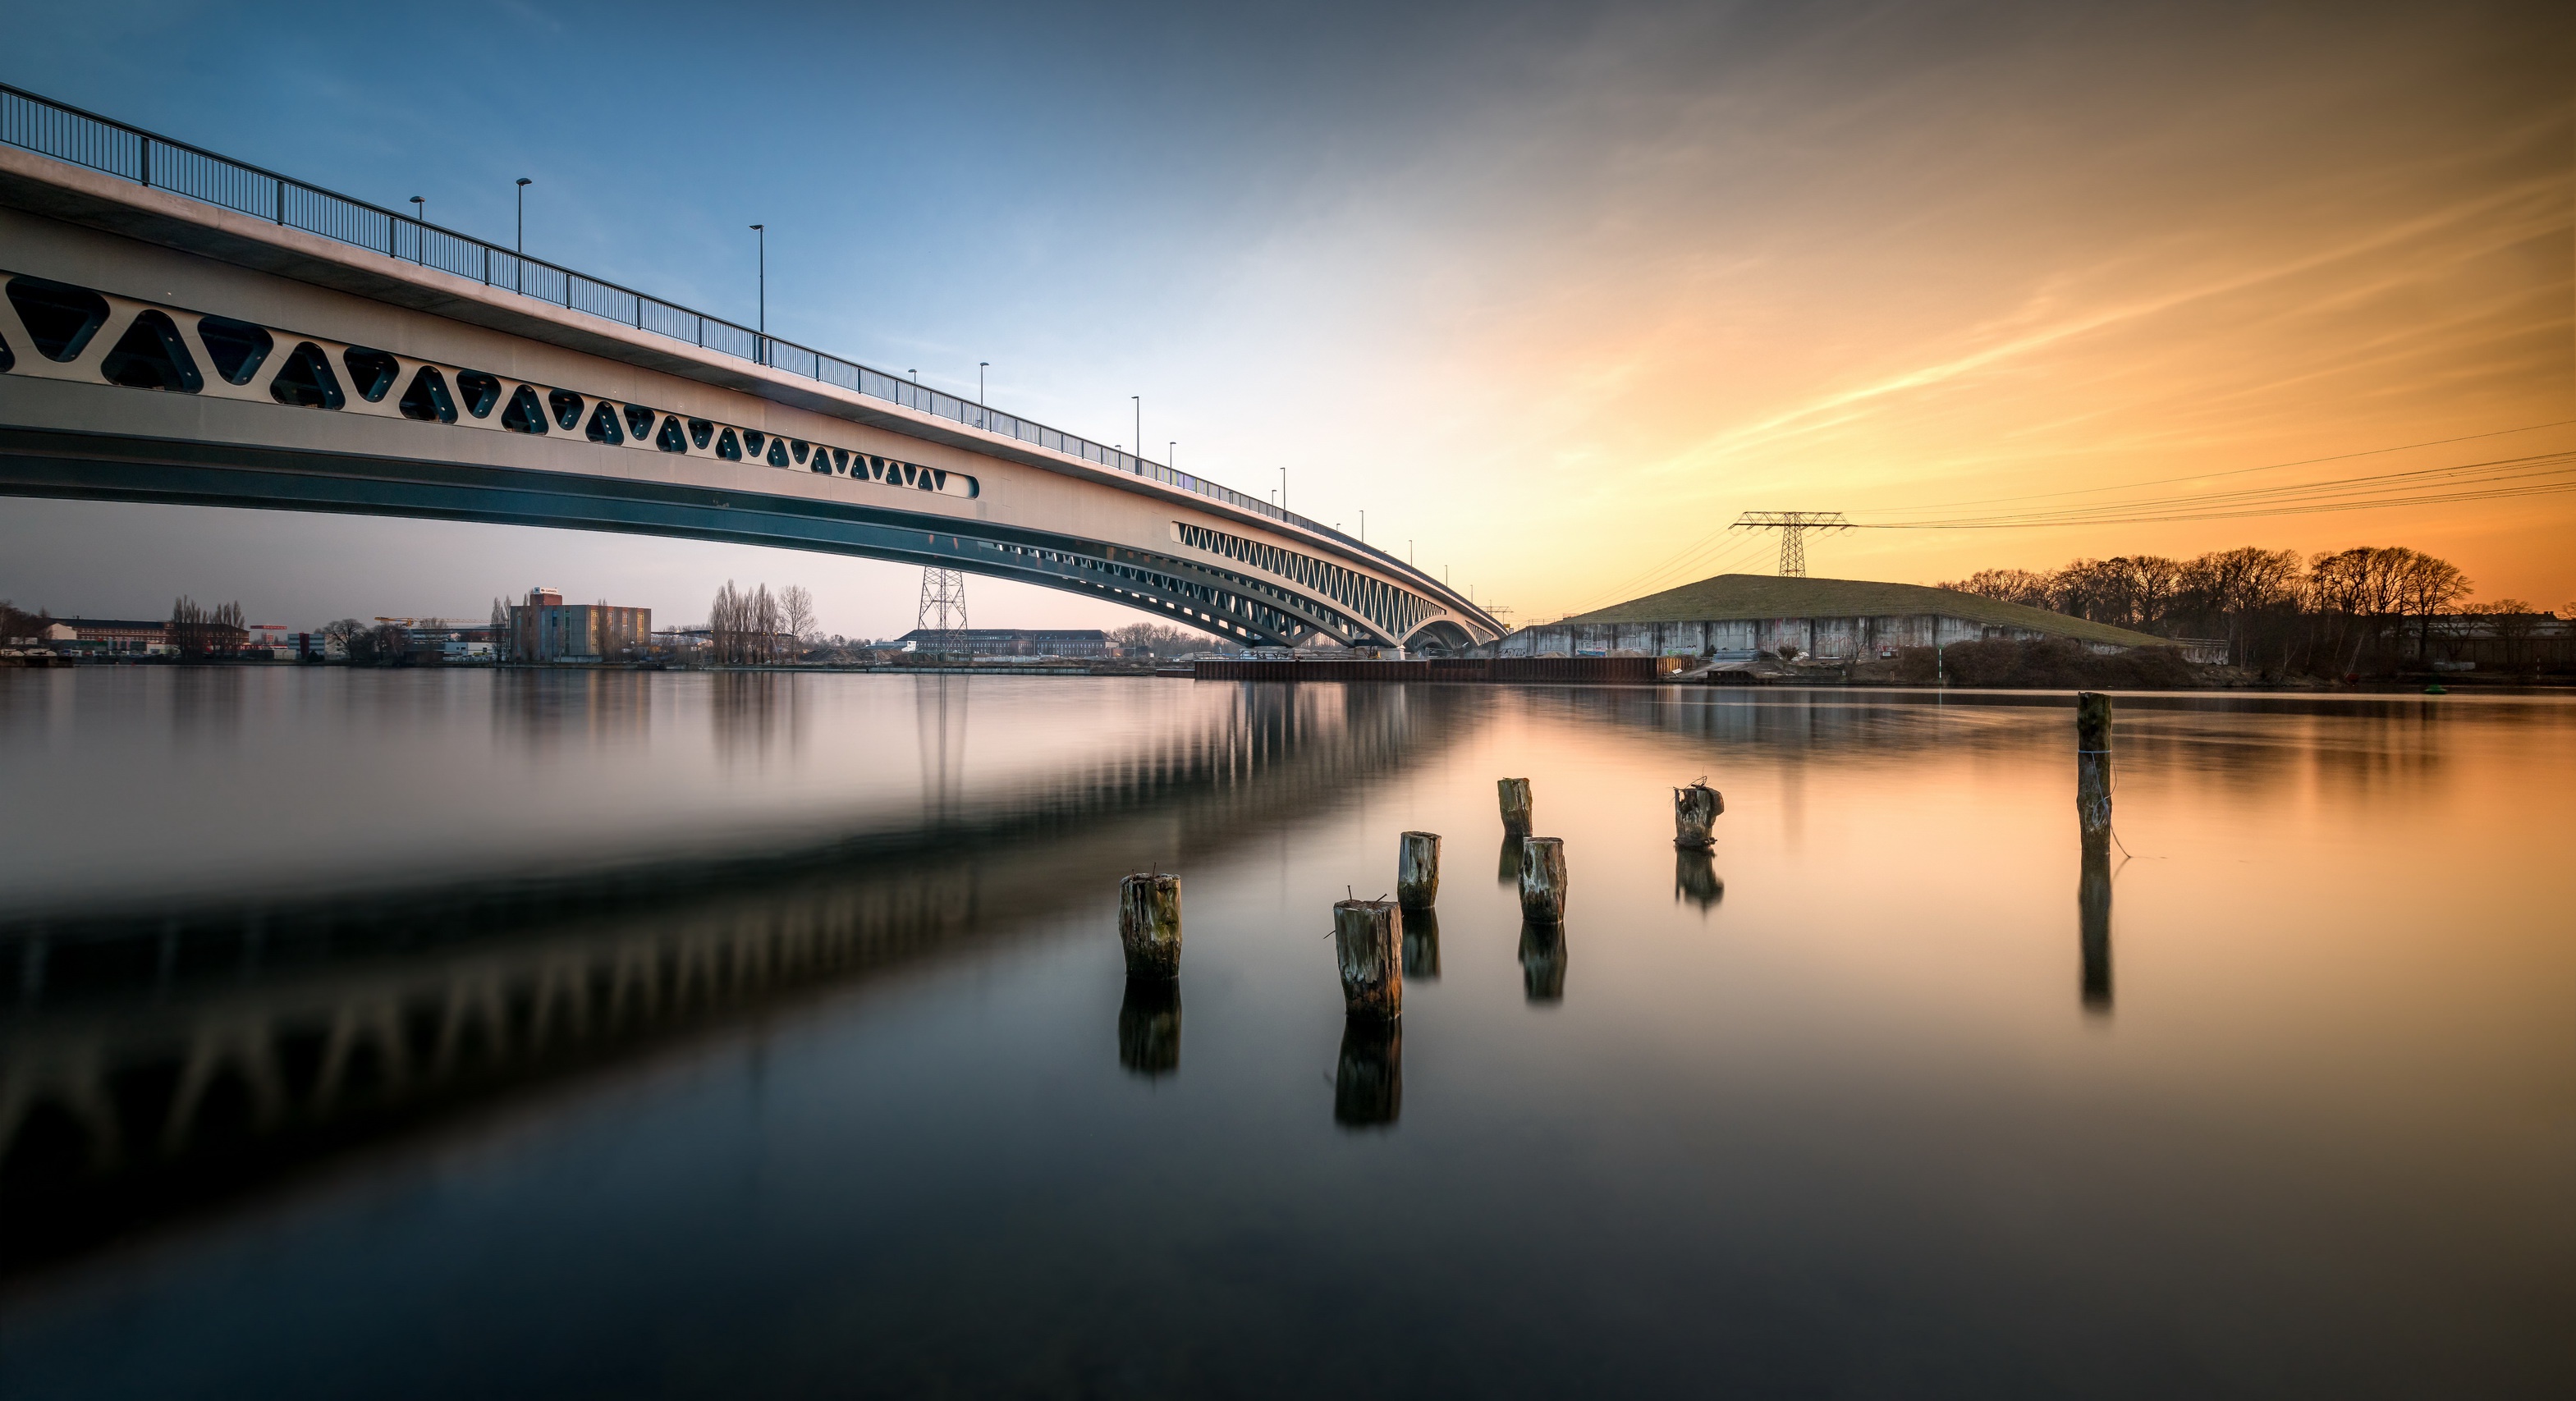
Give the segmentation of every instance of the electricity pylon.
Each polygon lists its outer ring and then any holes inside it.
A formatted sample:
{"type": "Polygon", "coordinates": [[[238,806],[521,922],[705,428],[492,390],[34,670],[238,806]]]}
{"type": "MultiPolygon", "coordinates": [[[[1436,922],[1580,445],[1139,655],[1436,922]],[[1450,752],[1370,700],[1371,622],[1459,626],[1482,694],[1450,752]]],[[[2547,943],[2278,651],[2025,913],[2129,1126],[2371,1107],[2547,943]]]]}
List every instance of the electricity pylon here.
{"type": "Polygon", "coordinates": [[[1742,513],[1732,528],[1778,529],[1781,533],[1780,577],[1807,577],[1803,535],[1809,530],[1836,530],[1853,528],[1840,511],[1748,511],[1742,513]]]}
{"type": "Polygon", "coordinates": [[[957,570],[926,566],[923,574],[916,629],[919,650],[943,656],[968,652],[964,573],[957,570]]]}

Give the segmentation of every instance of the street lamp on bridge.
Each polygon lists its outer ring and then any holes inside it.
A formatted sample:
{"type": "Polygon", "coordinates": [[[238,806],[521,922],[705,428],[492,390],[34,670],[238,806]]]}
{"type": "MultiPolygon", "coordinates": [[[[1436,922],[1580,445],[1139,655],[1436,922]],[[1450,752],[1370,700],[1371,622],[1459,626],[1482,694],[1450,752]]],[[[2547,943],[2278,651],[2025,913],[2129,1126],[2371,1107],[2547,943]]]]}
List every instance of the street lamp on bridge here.
{"type": "Polygon", "coordinates": [[[521,177],[516,180],[517,190],[517,228],[516,251],[524,255],[524,197],[526,187],[533,183],[530,178],[521,177]]]}
{"type": "MultiPolygon", "coordinates": [[[[758,332],[765,342],[765,224],[755,223],[748,226],[758,236],[758,332]]],[[[762,357],[762,363],[766,363],[765,353],[762,357]]]]}

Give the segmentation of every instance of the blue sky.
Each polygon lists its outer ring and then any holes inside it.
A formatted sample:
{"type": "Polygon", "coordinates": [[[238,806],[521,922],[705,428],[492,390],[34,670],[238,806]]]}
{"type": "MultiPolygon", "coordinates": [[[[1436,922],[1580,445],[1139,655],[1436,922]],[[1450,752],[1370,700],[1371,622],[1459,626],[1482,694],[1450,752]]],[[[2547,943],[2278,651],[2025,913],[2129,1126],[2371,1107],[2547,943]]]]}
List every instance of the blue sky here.
{"type": "MultiPolygon", "coordinates": [[[[1293,506],[1403,550],[1537,617],[1724,568],[1763,568],[1760,544],[1700,543],[1741,508],[1904,508],[2081,482],[2145,480],[2576,418],[2566,16],[2555,7],[1834,5],[1362,6],[593,6],[457,0],[432,7],[134,4],[67,8],[7,0],[6,81],[392,207],[421,194],[435,222],[506,238],[524,174],[530,252],[738,320],[755,315],[754,221],[767,224],[771,330],[957,391],[989,360],[992,402],[1101,440],[1127,442],[1137,394],[1149,449],[1238,488],[1267,492],[1286,469],[1293,506]]],[[[832,630],[877,635],[910,627],[917,574],[894,566],[713,545],[429,523],[0,501],[0,593],[61,612],[158,614],[181,590],[295,625],[345,614],[467,612],[538,581],[691,619],[724,578],[810,585],[832,630]]],[[[2547,604],[2576,585],[2547,539],[2575,521],[2555,504],[2540,510],[1951,537],[1897,531],[1823,546],[1817,572],[1914,580],[2139,549],[2417,543],[2547,604]]],[[[1107,605],[977,580],[969,595],[981,623],[1116,625],[1107,605]]]]}

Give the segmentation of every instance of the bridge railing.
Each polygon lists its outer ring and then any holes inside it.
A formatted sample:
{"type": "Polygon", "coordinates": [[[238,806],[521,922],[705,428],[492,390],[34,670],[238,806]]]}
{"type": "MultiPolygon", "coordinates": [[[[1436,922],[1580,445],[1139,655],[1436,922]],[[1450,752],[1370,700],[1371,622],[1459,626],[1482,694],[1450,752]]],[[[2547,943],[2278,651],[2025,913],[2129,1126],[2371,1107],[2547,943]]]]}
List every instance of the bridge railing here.
{"type": "Polygon", "coordinates": [[[1114,448],[552,264],[406,215],[310,185],[0,83],[0,142],[351,245],[811,379],[1192,493],[1331,539],[1444,596],[1450,591],[1412,565],[1343,532],[1246,494],[1114,448]]]}

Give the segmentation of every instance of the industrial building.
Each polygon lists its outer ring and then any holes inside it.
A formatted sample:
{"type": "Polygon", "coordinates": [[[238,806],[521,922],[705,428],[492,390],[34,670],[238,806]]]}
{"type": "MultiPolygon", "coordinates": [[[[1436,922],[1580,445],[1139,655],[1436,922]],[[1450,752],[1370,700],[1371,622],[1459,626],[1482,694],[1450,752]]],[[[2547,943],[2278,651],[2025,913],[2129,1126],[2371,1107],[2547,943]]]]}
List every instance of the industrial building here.
{"type": "Polygon", "coordinates": [[[651,609],[610,606],[606,604],[574,605],[564,603],[559,591],[541,587],[530,590],[525,603],[510,606],[510,657],[523,662],[601,662],[644,656],[651,642],[651,609]]]}
{"type": "MultiPolygon", "coordinates": [[[[963,630],[953,635],[971,656],[1044,656],[1074,658],[1100,658],[1110,655],[1105,632],[1099,629],[1037,629],[981,628],[963,630]]],[[[936,651],[958,647],[949,634],[917,629],[898,639],[910,651],[936,651]]]]}
{"type": "Polygon", "coordinates": [[[1891,655],[1899,648],[2002,639],[2068,638],[2103,654],[2148,646],[2181,646],[2192,660],[2224,661],[2223,656],[2192,655],[2205,647],[1955,591],[1920,585],[1730,573],[1513,633],[1495,647],[1497,656],[1672,655],[1736,661],[1789,648],[1817,659],[1856,660],[1891,655]]]}
{"type": "Polygon", "coordinates": [[[76,618],[54,619],[41,635],[41,640],[58,650],[116,655],[165,655],[176,651],[170,644],[168,621],[76,618]]]}

